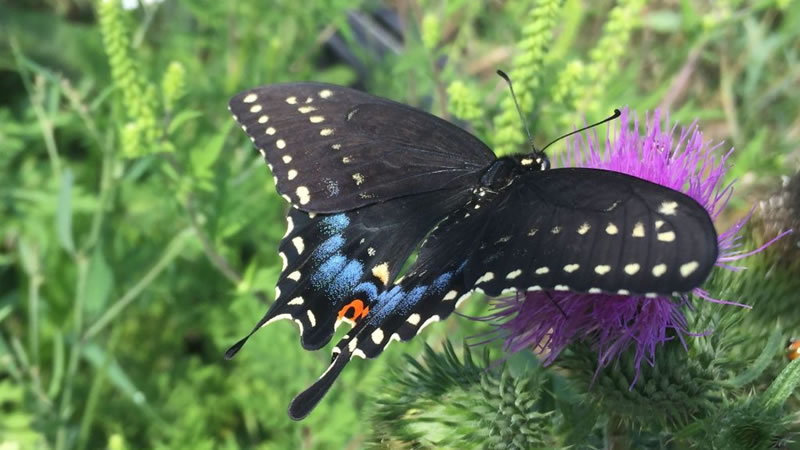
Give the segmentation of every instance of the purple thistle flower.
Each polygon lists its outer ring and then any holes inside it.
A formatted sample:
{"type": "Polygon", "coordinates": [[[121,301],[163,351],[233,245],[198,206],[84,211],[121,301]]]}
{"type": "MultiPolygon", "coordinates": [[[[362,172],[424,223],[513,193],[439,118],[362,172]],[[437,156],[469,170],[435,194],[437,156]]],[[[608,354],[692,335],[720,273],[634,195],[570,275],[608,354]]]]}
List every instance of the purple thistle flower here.
{"type": "MultiPolygon", "coordinates": [[[[642,360],[653,366],[657,345],[671,339],[668,329],[672,329],[683,342],[683,335],[691,335],[680,307],[689,304],[688,295],[647,298],[643,296],[595,295],[564,292],[526,292],[510,298],[500,298],[493,301],[495,312],[485,319],[494,321],[509,353],[532,347],[544,355],[543,362],[549,365],[572,341],[583,340],[593,343],[598,353],[598,370],[611,364],[620,354],[631,346],[635,346],[635,363],[637,378],[642,360]]],[[[676,133],[678,125],[669,126],[669,116],[663,122],[659,110],[646,119],[644,136],[640,135],[638,119],[632,118],[626,107],[616,125],[606,138],[604,152],[596,135],[587,138],[580,134],[567,141],[567,151],[560,156],[560,165],[604,169],[632,175],[685,193],[704,206],[713,220],[717,219],[731,197],[733,183],[723,184],[727,160],[733,151],[719,152],[721,144],[712,145],[705,141],[695,122],[676,133]]],[[[753,213],[749,214],[717,237],[720,252],[716,265],[728,270],[737,271],[744,269],[731,263],[761,251],[789,232],[784,232],[754,251],[741,250],[740,231],[753,213]]],[[[691,293],[707,301],[749,308],[745,305],[713,298],[703,289],[697,288],[691,293]]]]}

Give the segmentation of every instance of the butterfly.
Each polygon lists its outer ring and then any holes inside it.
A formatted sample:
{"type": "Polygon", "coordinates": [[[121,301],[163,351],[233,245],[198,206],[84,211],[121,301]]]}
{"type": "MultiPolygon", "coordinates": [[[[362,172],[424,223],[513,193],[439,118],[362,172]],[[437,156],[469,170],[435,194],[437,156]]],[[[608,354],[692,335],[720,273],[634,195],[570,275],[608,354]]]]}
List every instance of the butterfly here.
{"type": "Polygon", "coordinates": [[[278,193],[290,204],[287,231],[278,248],[283,264],[272,306],[249,334],[225,352],[231,359],[256,330],[281,319],[297,323],[303,348],[315,351],[330,342],[336,327],[344,322],[352,327],[334,347],[330,365],[310,387],[292,400],[288,415],[297,421],[311,413],[352,357],[375,358],[393,341],[409,341],[430,324],[444,319],[475,291],[491,296],[537,290],[653,296],[687,292],[704,282],[718,257],[717,236],[709,214],[698,202],[680,192],[621,173],[589,168],[554,168],[541,150],[497,158],[486,145],[460,127],[413,107],[340,86],[317,83],[292,83],[261,86],[237,94],[229,101],[229,109],[271,169],[278,193]],[[400,277],[404,265],[414,252],[417,256],[400,277]]]}

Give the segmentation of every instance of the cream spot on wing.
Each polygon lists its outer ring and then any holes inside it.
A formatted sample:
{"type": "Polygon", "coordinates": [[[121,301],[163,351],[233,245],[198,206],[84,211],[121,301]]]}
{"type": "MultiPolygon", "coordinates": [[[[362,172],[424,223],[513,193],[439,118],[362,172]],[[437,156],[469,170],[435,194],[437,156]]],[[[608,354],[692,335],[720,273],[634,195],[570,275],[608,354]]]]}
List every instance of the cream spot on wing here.
{"type": "Polygon", "coordinates": [[[259,116],[258,123],[262,124],[267,122],[269,119],[270,118],[266,115],[259,116]]]}
{"type": "Polygon", "coordinates": [[[689,276],[690,275],[699,267],[699,263],[696,261],[691,261],[689,262],[684,264],[680,266],[680,270],[679,268],[681,274],[684,278],[689,276]]]}
{"type": "Polygon", "coordinates": [[[298,254],[302,254],[304,250],[304,241],[302,237],[298,236],[297,236],[292,239],[292,242],[296,249],[298,254]]]}
{"type": "Polygon", "coordinates": [[[662,226],[663,226],[664,222],[665,221],[660,220],[656,220],[655,223],[655,228],[658,229],[662,226]]]}
{"type": "Polygon", "coordinates": [[[603,275],[607,273],[612,269],[609,265],[597,265],[594,270],[595,270],[596,274],[603,275]]]}
{"type": "Polygon", "coordinates": [[[425,327],[427,327],[429,324],[440,321],[440,317],[437,315],[433,315],[424,322],[419,328],[417,332],[418,335],[425,327]]]}
{"type": "Polygon", "coordinates": [[[355,350],[358,344],[358,338],[353,338],[348,344],[348,348],[351,353],[355,350]]]}
{"type": "Polygon", "coordinates": [[[320,130],[320,136],[328,136],[333,135],[334,131],[332,128],[323,128],[325,129],[320,130]]]}
{"type": "Polygon", "coordinates": [[[644,226],[642,222],[637,222],[634,226],[632,233],[633,238],[634,237],[645,237],[645,231],[644,226]]]}
{"type": "Polygon", "coordinates": [[[659,277],[666,273],[667,268],[666,264],[661,263],[654,266],[652,270],[652,274],[656,277],[659,277]]]}
{"type": "Polygon", "coordinates": [[[311,116],[309,117],[309,121],[312,123],[320,123],[324,121],[325,120],[324,116],[318,116],[311,116]]]}
{"type": "Polygon", "coordinates": [[[527,288],[527,291],[540,291],[542,290],[541,286],[537,285],[535,285],[527,288]]]}
{"type": "Polygon", "coordinates": [[[606,228],[605,230],[607,234],[612,235],[616,235],[618,232],[618,228],[613,223],[609,223],[606,228]]]}
{"type": "Polygon", "coordinates": [[[411,314],[406,321],[412,325],[416,325],[420,322],[421,318],[419,314],[416,313],[412,314],[411,314]]]}
{"type": "Polygon", "coordinates": [[[264,149],[259,148],[258,150],[262,156],[262,157],[266,158],[266,153],[264,149]]]}
{"type": "Polygon", "coordinates": [[[307,97],[305,101],[306,104],[314,102],[313,101],[313,99],[311,97],[307,97]]]}
{"type": "Polygon", "coordinates": [[[658,212],[665,215],[676,215],[676,211],[678,207],[678,203],[674,201],[663,201],[660,206],[658,212]]]}
{"type": "Polygon", "coordinates": [[[276,142],[276,147],[279,149],[284,149],[286,146],[286,142],[282,139],[278,139],[276,142]]]}
{"type": "Polygon", "coordinates": [[[443,297],[443,301],[449,301],[455,299],[458,293],[456,290],[451,290],[443,297]]]}
{"type": "Polygon", "coordinates": [[[522,272],[521,268],[510,272],[506,275],[506,279],[514,279],[518,277],[522,272]]]}
{"type": "Polygon", "coordinates": [[[587,233],[590,229],[590,225],[589,224],[585,222],[577,229],[578,234],[583,235],[587,233]]]}
{"type": "Polygon", "coordinates": [[[284,252],[279,252],[279,255],[282,261],[282,271],[286,269],[288,265],[288,260],[284,252]]]}
{"type": "Polygon", "coordinates": [[[292,201],[292,199],[286,194],[282,194],[281,197],[285,199],[287,202],[291,203],[292,201]]]}
{"type": "Polygon", "coordinates": [[[293,218],[292,220],[291,216],[287,216],[287,227],[286,232],[283,237],[285,238],[287,236],[291,233],[294,227],[293,218]]]}
{"type": "Polygon", "coordinates": [[[252,103],[256,101],[258,97],[257,94],[253,93],[252,93],[243,98],[243,102],[246,103],[252,103]]]}
{"type": "Polygon", "coordinates": [[[531,236],[531,237],[535,235],[538,231],[538,229],[536,228],[532,228],[528,231],[527,236],[531,236]]]}
{"type": "Polygon", "coordinates": [[[630,293],[630,291],[625,289],[619,289],[617,292],[617,294],[622,295],[629,295],[630,293]]]}
{"type": "Polygon", "coordinates": [[[490,281],[495,278],[494,277],[494,273],[492,272],[486,272],[485,274],[476,280],[475,284],[479,284],[485,282],[490,281]]]}
{"type": "MultiPolygon", "coordinates": [[[[280,320],[292,320],[292,315],[287,313],[285,314],[281,314],[276,316],[264,323],[261,327],[262,328],[272,323],[276,322],[280,320]]],[[[300,329],[301,335],[302,333],[302,327],[301,325],[300,329]]]]}
{"type": "Polygon", "coordinates": [[[640,269],[640,265],[636,263],[633,263],[625,265],[624,269],[625,273],[629,275],[633,275],[637,273],[640,269]]]}
{"type": "Polygon", "coordinates": [[[368,255],[371,256],[375,256],[376,252],[376,251],[373,247],[369,247],[367,251],[368,255]]]}
{"type": "Polygon", "coordinates": [[[298,296],[291,300],[286,304],[291,305],[302,305],[304,302],[304,300],[302,296],[298,296]]]}
{"type": "Polygon", "coordinates": [[[291,169],[287,172],[287,176],[288,180],[293,180],[298,174],[297,170],[291,169]]]}
{"type": "Polygon", "coordinates": [[[276,133],[276,129],[273,127],[268,127],[265,131],[266,134],[269,135],[273,135],[276,133]]]}
{"type": "Polygon", "coordinates": [[[675,239],[675,233],[672,231],[666,231],[668,232],[658,233],[658,239],[659,241],[668,242],[673,242],[675,239]]]}
{"type": "Polygon", "coordinates": [[[281,292],[280,288],[276,286],[275,291],[275,296],[274,298],[276,299],[280,298],[281,292]]]}
{"type": "Polygon", "coordinates": [[[384,338],[384,333],[382,329],[378,328],[372,332],[371,337],[373,341],[376,345],[380,345],[382,342],[384,338]]]}
{"type": "Polygon", "coordinates": [[[538,276],[539,275],[545,274],[549,272],[549,268],[547,266],[543,266],[536,269],[535,272],[538,276]]]}
{"type": "Polygon", "coordinates": [[[360,173],[356,173],[352,175],[353,180],[354,180],[357,186],[362,184],[364,181],[364,176],[360,173]]]}
{"type": "Polygon", "coordinates": [[[650,298],[654,298],[658,297],[658,293],[651,292],[653,293],[647,293],[646,292],[645,297],[650,298]]]}
{"type": "Polygon", "coordinates": [[[576,264],[569,264],[565,265],[563,269],[564,269],[565,272],[571,273],[578,269],[580,267],[579,264],[575,263],[576,264]]]}
{"type": "Polygon", "coordinates": [[[324,99],[326,99],[330,97],[333,94],[331,90],[327,89],[324,89],[319,92],[319,96],[324,99]]]}
{"type": "Polygon", "coordinates": [[[299,280],[301,277],[301,273],[298,271],[294,271],[286,277],[294,281],[299,281],[299,280]]]}
{"type": "Polygon", "coordinates": [[[561,227],[560,226],[556,226],[552,228],[551,231],[552,234],[556,234],[560,233],[561,229],[561,227]]]}
{"type": "Polygon", "coordinates": [[[333,150],[340,150],[341,148],[341,144],[335,144],[331,145],[331,147],[333,150]]]}
{"type": "Polygon", "coordinates": [[[389,280],[389,267],[388,262],[384,262],[373,267],[371,273],[377,278],[385,285],[387,285],[389,280]]]}
{"type": "Polygon", "coordinates": [[[554,288],[554,290],[559,291],[568,291],[569,289],[570,288],[566,285],[555,285],[554,288]]]}
{"type": "Polygon", "coordinates": [[[310,202],[310,193],[308,188],[304,186],[299,186],[296,190],[296,194],[298,198],[301,205],[304,205],[310,202]]]}
{"type": "Polygon", "coordinates": [[[289,155],[284,155],[283,157],[282,155],[282,160],[285,164],[289,164],[292,160],[292,157],[289,155]]]}
{"type": "Polygon", "coordinates": [[[308,114],[306,113],[312,112],[317,110],[317,108],[313,106],[302,106],[298,108],[298,111],[303,114],[308,114]]]}
{"type": "Polygon", "coordinates": [[[597,288],[593,287],[594,288],[589,288],[588,293],[593,294],[595,294],[602,293],[602,289],[597,288]]]}
{"type": "Polygon", "coordinates": [[[262,106],[259,104],[255,104],[250,108],[250,112],[253,113],[257,113],[261,111],[262,110],[262,106]]]}
{"type": "Polygon", "coordinates": [[[456,308],[457,308],[465,301],[471,297],[471,292],[467,292],[460,296],[456,302],[455,307],[456,308]]]}
{"type": "Polygon", "coordinates": [[[297,99],[295,96],[291,96],[287,98],[286,99],[285,101],[289,104],[295,104],[297,103],[297,99]]]}

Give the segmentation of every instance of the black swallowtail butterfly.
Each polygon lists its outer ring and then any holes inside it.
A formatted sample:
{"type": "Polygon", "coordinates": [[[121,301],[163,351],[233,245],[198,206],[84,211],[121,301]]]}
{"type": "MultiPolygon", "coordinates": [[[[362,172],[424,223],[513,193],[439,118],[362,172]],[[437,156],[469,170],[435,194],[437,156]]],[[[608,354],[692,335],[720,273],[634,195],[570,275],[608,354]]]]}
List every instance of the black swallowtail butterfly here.
{"type": "Polygon", "coordinates": [[[717,236],[710,217],[701,205],[684,194],[643,180],[611,171],[581,168],[551,169],[542,151],[498,158],[479,140],[457,126],[417,109],[341,86],[313,83],[293,83],[264,86],[242,92],[231,99],[228,107],[269,165],[279,193],[291,204],[286,234],[278,248],[284,265],[276,287],[276,300],[250,334],[226,351],[230,359],[256,329],[283,318],[298,324],[304,349],[319,349],[330,341],[336,326],[345,321],[353,327],[334,348],[331,364],[316,382],[292,401],[288,412],[293,419],[302,419],[314,408],[352,357],[375,358],[393,341],[409,341],[427,325],[445,318],[474,290],[493,296],[524,290],[566,290],[590,293],[658,295],[688,292],[706,279],[717,259],[717,236]],[[397,276],[407,259],[419,247],[418,256],[401,279],[397,276]]]}

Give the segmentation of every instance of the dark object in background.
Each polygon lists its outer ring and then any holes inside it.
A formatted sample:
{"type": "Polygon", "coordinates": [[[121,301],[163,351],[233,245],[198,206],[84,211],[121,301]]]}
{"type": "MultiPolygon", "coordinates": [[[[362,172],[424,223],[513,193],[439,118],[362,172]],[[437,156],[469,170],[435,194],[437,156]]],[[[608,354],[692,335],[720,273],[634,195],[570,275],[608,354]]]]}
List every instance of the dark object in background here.
{"type": "Polygon", "coordinates": [[[361,90],[365,90],[370,73],[370,68],[374,65],[362,60],[360,55],[365,55],[369,58],[380,60],[390,53],[399,54],[403,52],[405,27],[399,15],[393,10],[381,7],[370,13],[355,11],[348,13],[347,22],[359,47],[358,49],[352,48],[339,31],[334,32],[324,44],[323,49],[317,62],[318,68],[325,68],[338,64],[344,64],[352,68],[356,73],[356,80],[349,86],[361,90]]]}

